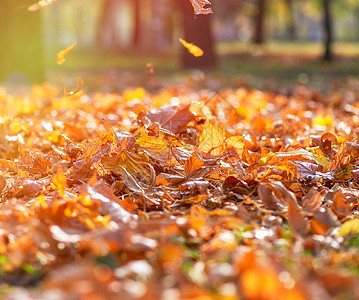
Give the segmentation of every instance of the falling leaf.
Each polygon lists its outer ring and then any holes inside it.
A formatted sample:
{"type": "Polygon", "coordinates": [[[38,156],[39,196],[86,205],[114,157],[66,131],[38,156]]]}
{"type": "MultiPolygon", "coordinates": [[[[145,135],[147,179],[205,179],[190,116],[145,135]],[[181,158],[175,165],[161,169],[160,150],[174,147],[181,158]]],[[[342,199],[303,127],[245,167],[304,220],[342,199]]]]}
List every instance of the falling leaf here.
{"type": "Polygon", "coordinates": [[[74,91],[68,92],[65,90],[64,93],[66,97],[72,96],[76,94],[81,91],[83,83],[83,81],[81,77],[79,77],[77,83],[77,85],[74,91]]]}
{"type": "Polygon", "coordinates": [[[182,39],[179,39],[179,40],[182,44],[193,56],[198,57],[202,56],[204,53],[202,49],[195,45],[191,43],[189,43],[182,39]]]}
{"type": "Polygon", "coordinates": [[[52,4],[56,2],[58,0],[42,0],[38,1],[39,2],[33,4],[28,7],[28,11],[36,11],[42,8],[52,4]]]}
{"type": "Polygon", "coordinates": [[[147,63],[146,68],[147,66],[147,71],[149,74],[153,74],[154,72],[153,63],[147,63]]]}
{"type": "Polygon", "coordinates": [[[207,0],[190,0],[191,3],[193,7],[194,11],[196,15],[200,14],[204,14],[206,15],[212,13],[213,13],[211,8],[207,8],[204,6],[212,4],[207,0]]]}
{"type": "Polygon", "coordinates": [[[62,65],[65,61],[66,60],[65,57],[71,50],[75,47],[76,43],[73,43],[73,44],[66,48],[62,50],[57,53],[57,63],[58,65],[62,65]]]}

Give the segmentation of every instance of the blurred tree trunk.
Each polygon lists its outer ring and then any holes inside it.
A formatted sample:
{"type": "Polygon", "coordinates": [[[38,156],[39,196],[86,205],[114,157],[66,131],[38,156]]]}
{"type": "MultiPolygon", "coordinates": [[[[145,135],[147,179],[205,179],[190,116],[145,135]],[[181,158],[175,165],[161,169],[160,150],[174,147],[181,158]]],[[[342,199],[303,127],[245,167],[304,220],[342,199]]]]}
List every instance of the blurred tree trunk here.
{"type": "Polygon", "coordinates": [[[119,45],[116,18],[117,20],[117,0],[104,0],[103,2],[102,11],[100,15],[99,21],[97,25],[96,41],[100,48],[107,49],[115,49],[119,47],[119,45]]]}
{"type": "Polygon", "coordinates": [[[132,0],[133,2],[133,23],[134,21],[133,28],[133,35],[132,44],[134,47],[139,46],[140,42],[141,33],[140,10],[140,0],[132,0]]]}
{"type": "Polygon", "coordinates": [[[0,0],[0,37],[1,41],[0,52],[0,82],[4,81],[10,75],[15,73],[18,74],[22,73],[31,80],[32,83],[39,83],[44,81],[44,73],[42,35],[40,12],[31,12],[26,9],[31,2],[24,0],[0,0]]]}
{"type": "Polygon", "coordinates": [[[359,41],[359,6],[356,6],[353,11],[354,15],[355,25],[355,40],[358,41],[359,41]]]}
{"type": "Polygon", "coordinates": [[[184,47],[182,51],[181,63],[184,68],[209,68],[214,66],[216,58],[213,47],[213,38],[211,28],[211,15],[202,15],[194,16],[193,12],[193,8],[188,0],[180,0],[181,9],[183,18],[184,39],[188,42],[196,45],[201,48],[204,52],[203,56],[195,57],[189,53],[184,47]]]}
{"type": "Polygon", "coordinates": [[[325,42],[325,51],[323,57],[324,61],[329,61],[333,60],[332,46],[333,38],[333,32],[332,27],[333,29],[333,23],[331,11],[331,0],[323,0],[323,15],[324,13],[323,20],[323,26],[325,38],[324,44],[325,42]]]}
{"type": "Polygon", "coordinates": [[[293,4],[293,0],[285,0],[288,12],[287,21],[288,19],[287,27],[288,39],[292,41],[295,41],[297,38],[297,33],[295,21],[295,16],[293,4]]]}
{"type": "Polygon", "coordinates": [[[266,5],[266,0],[257,0],[257,10],[256,14],[254,18],[254,27],[255,29],[253,42],[256,44],[262,44],[264,41],[264,24],[266,5]]]}

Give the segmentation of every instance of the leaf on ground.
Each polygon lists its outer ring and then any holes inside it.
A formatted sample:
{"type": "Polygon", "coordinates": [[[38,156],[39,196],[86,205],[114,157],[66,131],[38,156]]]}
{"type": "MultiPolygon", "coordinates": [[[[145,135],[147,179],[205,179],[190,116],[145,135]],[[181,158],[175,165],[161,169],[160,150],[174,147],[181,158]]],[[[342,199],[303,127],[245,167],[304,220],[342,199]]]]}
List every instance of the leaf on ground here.
{"type": "Polygon", "coordinates": [[[5,188],[7,184],[6,180],[1,174],[0,177],[0,195],[5,188]]]}
{"type": "Polygon", "coordinates": [[[161,134],[157,137],[148,135],[148,134],[142,132],[140,137],[136,139],[137,144],[152,158],[159,161],[164,162],[165,162],[169,161],[172,155],[171,151],[171,147],[165,139],[163,135],[161,134]]]}
{"type": "Polygon", "coordinates": [[[289,225],[295,233],[299,234],[299,235],[303,236],[307,233],[308,227],[308,220],[304,215],[301,208],[298,203],[294,193],[293,193],[286,189],[282,183],[278,181],[266,184],[265,185],[271,188],[275,196],[287,202],[288,208],[288,221],[289,225]]]}
{"type": "Polygon", "coordinates": [[[345,144],[346,143],[342,143],[340,147],[334,157],[334,159],[330,164],[328,167],[328,171],[337,171],[342,170],[350,163],[351,157],[345,144]]]}
{"type": "Polygon", "coordinates": [[[278,211],[283,211],[286,206],[287,208],[287,203],[282,198],[278,198],[275,196],[273,191],[271,187],[270,187],[265,183],[260,183],[258,187],[258,193],[261,200],[265,206],[269,209],[275,210],[278,211]]]}
{"type": "Polygon", "coordinates": [[[319,207],[321,208],[318,208],[313,217],[310,221],[310,226],[313,233],[325,236],[328,232],[331,229],[336,227],[341,223],[339,223],[337,218],[330,208],[323,207],[319,207]]]}
{"type": "Polygon", "coordinates": [[[201,168],[204,164],[204,162],[199,158],[196,155],[192,154],[192,155],[185,163],[184,169],[184,173],[186,177],[190,177],[200,172],[201,168]]]}
{"type": "Polygon", "coordinates": [[[145,114],[150,120],[154,122],[158,122],[162,127],[167,129],[173,133],[176,134],[186,131],[186,127],[189,122],[195,120],[194,116],[190,110],[190,105],[186,105],[181,108],[177,109],[171,106],[162,108],[157,110],[153,110],[145,114]]]}
{"type": "Polygon", "coordinates": [[[199,138],[200,142],[198,148],[199,153],[207,155],[216,156],[220,156],[224,150],[225,134],[224,130],[214,122],[206,122],[202,132],[199,138]]]}
{"type": "Polygon", "coordinates": [[[334,134],[327,132],[322,135],[320,140],[320,144],[319,146],[323,153],[327,156],[328,156],[330,160],[333,160],[335,155],[335,151],[333,149],[333,144],[337,143],[337,138],[334,134]]]}
{"type": "Polygon", "coordinates": [[[315,213],[321,205],[324,198],[327,192],[323,189],[324,190],[319,191],[315,188],[311,188],[309,192],[302,198],[302,205],[303,211],[305,211],[311,213],[315,213]]]}
{"type": "Polygon", "coordinates": [[[359,234],[359,219],[351,219],[342,224],[339,229],[336,235],[337,236],[357,235],[359,234]]]}
{"type": "Polygon", "coordinates": [[[193,56],[198,57],[202,56],[204,53],[202,49],[195,45],[191,43],[189,43],[182,39],[179,39],[179,40],[181,43],[193,56]]]}

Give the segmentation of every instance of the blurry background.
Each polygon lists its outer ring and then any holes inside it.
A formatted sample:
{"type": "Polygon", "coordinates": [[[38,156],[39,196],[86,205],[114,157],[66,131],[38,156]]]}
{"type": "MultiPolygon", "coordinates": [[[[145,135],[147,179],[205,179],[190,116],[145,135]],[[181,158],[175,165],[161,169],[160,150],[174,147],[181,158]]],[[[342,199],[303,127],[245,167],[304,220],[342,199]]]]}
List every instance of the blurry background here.
{"type": "Polygon", "coordinates": [[[6,86],[23,83],[48,81],[63,85],[74,84],[74,77],[83,76],[88,88],[109,91],[121,90],[129,85],[160,86],[163,81],[175,81],[182,77],[200,81],[205,76],[215,79],[210,82],[212,88],[221,85],[244,85],[262,88],[279,87],[283,84],[307,84],[327,90],[326,84],[333,86],[337,80],[344,80],[349,84],[356,81],[359,73],[359,0],[211,0],[214,14],[194,17],[193,10],[188,0],[60,0],[35,12],[26,9],[34,0],[0,0],[0,81],[6,86]],[[194,58],[178,43],[180,37],[201,47],[205,53],[203,57],[194,58]],[[62,65],[56,65],[56,52],[76,42],[76,48],[66,56],[66,62],[62,65]],[[146,67],[149,62],[153,64],[154,74],[150,75],[146,67]]]}

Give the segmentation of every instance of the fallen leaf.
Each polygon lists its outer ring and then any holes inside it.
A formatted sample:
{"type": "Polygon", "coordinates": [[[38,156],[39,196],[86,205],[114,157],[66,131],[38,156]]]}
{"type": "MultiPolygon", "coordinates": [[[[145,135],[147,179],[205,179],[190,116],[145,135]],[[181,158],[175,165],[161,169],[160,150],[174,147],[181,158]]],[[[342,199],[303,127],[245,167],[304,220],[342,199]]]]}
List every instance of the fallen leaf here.
{"type": "Polygon", "coordinates": [[[199,153],[208,154],[214,156],[218,156],[222,154],[224,150],[225,134],[224,130],[220,127],[214,122],[206,122],[206,123],[201,134],[199,138],[200,142],[198,148],[199,153]]]}

